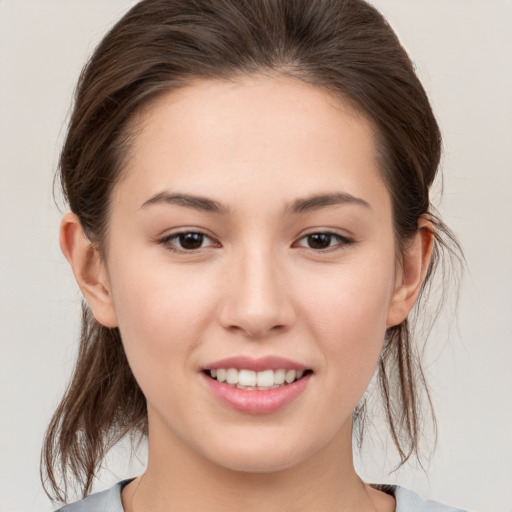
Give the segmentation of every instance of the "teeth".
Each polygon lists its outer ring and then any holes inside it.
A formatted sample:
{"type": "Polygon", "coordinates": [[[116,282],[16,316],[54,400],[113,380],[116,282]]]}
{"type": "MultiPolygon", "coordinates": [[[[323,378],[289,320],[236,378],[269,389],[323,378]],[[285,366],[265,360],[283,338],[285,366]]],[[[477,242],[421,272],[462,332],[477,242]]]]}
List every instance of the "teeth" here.
{"type": "Polygon", "coordinates": [[[288,370],[286,373],[285,379],[287,383],[291,383],[295,380],[296,376],[296,371],[294,370],[288,370]]]}
{"type": "Polygon", "coordinates": [[[286,372],[284,369],[279,369],[274,372],[274,378],[275,384],[280,385],[281,385],[285,382],[285,378],[286,372]]]}
{"type": "Polygon", "coordinates": [[[270,387],[274,385],[275,384],[274,371],[272,370],[266,370],[257,373],[257,386],[260,387],[270,387]]]}
{"type": "MultiPolygon", "coordinates": [[[[257,381],[257,377],[256,372],[248,370],[243,369],[238,372],[238,384],[244,386],[256,386],[257,381]]],[[[258,385],[260,385],[259,383],[258,381],[258,385]]]]}
{"type": "Polygon", "coordinates": [[[227,376],[226,380],[228,384],[234,385],[238,384],[238,378],[239,374],[238,370],[231,368],[227,370],[227,376]]]}
{"type": "Polygon", "coordinates": [[[228,369],[213,369],[209,371],[211,377],[215,379],[219,382],[226,382],[231,385],[245,390],[268,389],[272,389],[280,386],[286,383],[290,384],[299,379],[305,374],[302,370],[288,370],[282,369],[272,370],[270,369],[258,372],[246,369],[237,370],[233,367],[228,369]]]}

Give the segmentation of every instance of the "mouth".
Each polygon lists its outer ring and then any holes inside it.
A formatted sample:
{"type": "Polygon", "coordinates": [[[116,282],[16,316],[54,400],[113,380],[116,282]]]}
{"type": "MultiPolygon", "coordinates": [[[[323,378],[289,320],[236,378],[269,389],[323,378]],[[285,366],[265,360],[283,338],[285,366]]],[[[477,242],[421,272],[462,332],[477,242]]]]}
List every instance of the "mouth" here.
{"type": "Polygon", "coordinates": [[[278,356],[270,355],[255,358],[250,356],[240,355],[212,362],[200,369],[208,389],[222,404],[243,414],[256,415],[272,414],[286,407],[297,400],[307,389],[313,373],[312,369],[296,361],[278,356]]]}
{"type": "Polygon", "coordinates": [[[309,369],[287,369],[283,368],[273,369],[265,369],[260,371],[256,371],[248,369],[224,368],[216,368],[203,370],[206,376],[215,381],[226,384],[234,388],[251,391],[264,391],[284,387],[292,384],[302,379],[313,372],[309,369]]]}

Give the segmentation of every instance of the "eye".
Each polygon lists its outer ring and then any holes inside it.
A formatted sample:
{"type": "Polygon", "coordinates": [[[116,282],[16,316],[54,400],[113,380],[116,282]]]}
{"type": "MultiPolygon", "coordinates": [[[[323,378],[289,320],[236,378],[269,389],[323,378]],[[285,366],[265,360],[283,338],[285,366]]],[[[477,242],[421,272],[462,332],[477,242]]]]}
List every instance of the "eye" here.
{"type": "Polygon", "coordinates": [[[218,243],[214,241],[207,235],[205,233],[192,231],[182,231],[184,232],[174,233],[166,236],[159,241],[164,246],[169,250],[177,252],[193,252],[208,247],[219,247],[218,243]]]}
{"type": "Polygon", "coordinates": [[[338,234],[329,232],[317,232],[315,233],[311,233],[299,239],[296,244],[297,246],[312,249],[316,251],[323,251],[342,247],[353,243],[353,240],[338,234]]]}

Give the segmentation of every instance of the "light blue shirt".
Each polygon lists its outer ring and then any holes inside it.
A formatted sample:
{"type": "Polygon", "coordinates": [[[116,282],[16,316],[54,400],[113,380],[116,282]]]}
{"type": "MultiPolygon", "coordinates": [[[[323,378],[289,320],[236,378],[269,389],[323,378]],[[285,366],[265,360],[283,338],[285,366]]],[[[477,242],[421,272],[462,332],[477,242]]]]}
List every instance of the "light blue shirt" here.
{"type": "MultiPolygon", "coordinates": [[[[63,507],[55,512],[124,512],[121,499],[121,492],[124,486],[128,484],[131,480],[125,480],[118,483],[109,489],[101,492],[92,494],[77,502],[63,507]]],[[[395,512],[469,512],[462,509],[449,506],[430,500],[424,499],[412,491],[400,486],[384,486],[386,490],[394,495],[396,502],[396,507],[395,512]]]]}

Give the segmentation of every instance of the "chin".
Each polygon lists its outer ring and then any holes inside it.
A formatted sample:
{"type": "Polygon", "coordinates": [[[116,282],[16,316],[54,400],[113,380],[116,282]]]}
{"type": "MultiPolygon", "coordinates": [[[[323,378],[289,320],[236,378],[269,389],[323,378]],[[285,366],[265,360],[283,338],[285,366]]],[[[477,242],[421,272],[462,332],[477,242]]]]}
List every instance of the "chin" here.
{"type": "Polygon", "coordinates": [[[298,465],[304,459],[297,456],[290,456],[289,454],[273,453],[260,453],[241,453],[225,454],[221,457],[210,458],[213,463],[227,470],[243,473],[252,474],[259,474],[272,473],[286,470],[298,465]]]}
{"type": "Polygon", "coordinates": [[[262,429],[250,436],[242,436],[238,439],[234,436],[227,435],[217,443],[212,443],[203,451],[203,455],[216,465],[232,471],[257,474],[272,473],[286,470],[298,466],[321,450],[323,442],[303,439],[301,435],[295,437],[288,432],[288,436],[274,436],[262,429]],[[226,444],[226,440],[231,441],[226,444]]]}

